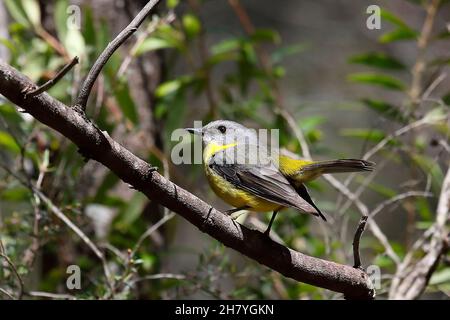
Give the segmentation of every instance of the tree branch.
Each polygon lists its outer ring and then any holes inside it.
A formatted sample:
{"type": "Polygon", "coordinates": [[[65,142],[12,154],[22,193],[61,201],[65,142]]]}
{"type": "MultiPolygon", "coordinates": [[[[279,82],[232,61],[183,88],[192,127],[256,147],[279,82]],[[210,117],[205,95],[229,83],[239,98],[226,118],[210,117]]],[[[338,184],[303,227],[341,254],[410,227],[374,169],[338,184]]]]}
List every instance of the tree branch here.
{"type": "Polygon", "coordinates": [[[360,245],[360,239],[365,229],[366,224],[367,222],[368,216],[362,216],[354,236],[353,245],[354,264],[354,268],[361,268],[362,263],[361,262],[359,249],[360,245]]]}
{"type": "Polygon", "coordinates": [[[112,55],[138,28],[153,8],[160,0],[150,0],[141,10],[125,29],[121,31],[113,41],[109,43],[105,49],[100,55],[90,70],[81,87],[75,104],[85,111],[90,93],[95,82],[102,69],[108,60],[112,55]]]}
{"type": "Polygon", "coordinates": [[[33,90],[27,91],[24,92],[25,96],[25,98],[28,96],[32,96],[37,95],[45,91],[46,91],[56,84],[59,80],[79,62],[79,59],[76,55],[71,61],[71,62],[67,64],[51,79],[42,85],[37,88],[33,90]]]}
{"type": "Polygon", "coordinates": [[[149,198],[179,214],[201,230],[229,247],[290,278],[316,286],[343,293],[348,298],[373,299],[375,292],[370,279],[363,271],[344,265],[305,255],[288,248],[269,239],[261,233],[242,226],[190,193],[166,179],[153,169],[151,165],[137,157],[103,132],[81,114],[45,93],[25,99],[22,90],[32,84],[30,80],[9,65],[0,61],[0,93],[12,102],[29,113],[39,121],[56,130],[71,140],[82,150],[89,153],[90,157],[106,166],[122,180],[143,193],[149,198]]]}

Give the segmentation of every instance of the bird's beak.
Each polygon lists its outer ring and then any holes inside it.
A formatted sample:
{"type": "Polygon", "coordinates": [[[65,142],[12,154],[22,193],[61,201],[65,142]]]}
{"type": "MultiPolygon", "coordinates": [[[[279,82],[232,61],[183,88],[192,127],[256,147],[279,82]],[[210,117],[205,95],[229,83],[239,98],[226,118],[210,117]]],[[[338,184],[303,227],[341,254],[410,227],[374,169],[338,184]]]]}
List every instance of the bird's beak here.
{"type": "Polygon", "coordinates": [[[202,132],[202,128],[186,128],[184,129],[190,133],[197,135],[201,135],[203,134],[202,132]]]}

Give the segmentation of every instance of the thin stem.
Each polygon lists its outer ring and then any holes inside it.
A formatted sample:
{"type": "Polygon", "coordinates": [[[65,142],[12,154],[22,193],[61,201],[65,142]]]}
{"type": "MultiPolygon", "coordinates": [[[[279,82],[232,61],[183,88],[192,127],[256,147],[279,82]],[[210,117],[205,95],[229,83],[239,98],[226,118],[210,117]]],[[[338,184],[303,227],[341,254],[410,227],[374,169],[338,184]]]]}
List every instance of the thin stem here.
{"type": "Polygon", "coordinates": [[[0,293],[2,293],[8,297],[12,300],[15,300],[15,297],[10,293],[6,290],[2,288],[0,288],[0,293]]]}
{"type": "Polygon", "coordinates": [[[130,256],[133,257],[136,253],[139,248],[142,244],[145,239],[147,238],[160,227],[175,216],[175,212],[172,212],[166,215],[156,223],[153,225],[143,233],[136,243],[130,256]]]}
{"type": "Polygon", "coordinates": [[[18,299],[20,300],[22,298],[24,290],[24,284],[23,280],[14,264],[6,254],[7,253],[0,253],[0,257],[2,257],[7,263],[10,267],[14,274],[18,280],[19,286],[19,290],[18,299]]]}
{"type": "MultiPolygon", "coordinates": [[[[201,67],[204,73],[205,85],[205,92],[209,107],[209,111],[210,115],[213,119],[217,118],[218,114],[217,107],[217,102],[214,93],[214,87],[212,81],[211,68],[208,64],[209,55],[208,50],[206,43],[205,31],[203,27],[202,27],[199,33],[198,38],[198,47],[199,55],[201,62],[201,67]]],[[[201,20],[200,15],[200,6],[198,0],[190,0],[189,3],[194,12],[199,18],[201,20]]],[[[203,21],[201,21],[202,24],[203,26],[203,21]]]]}
{"type": "Polygon", "coordinates": [[[81,87],[75,104],[80,107],[85,112],[88,99],[93,86],[101,71],[104,66],[115,51],[134,33],[148,15],[153,8],[160,0],[150,0],[141,10],[126,28],[120,32],[118,36],[111,42],[107,46],[94,63],[81,87]]]}
{"type": "Polygon", "coordinates": [[[365,229],[366,224],[368,219],[368,216],[362,216],[360,220],[359,224],[354,236],[353,245],[354,264],[354,268],[360,268],[361,266],[361,262],[359,249],[360,243],[360,239],[365,229]]]}
{"type": "Polygon", "coordinates": [[[101,261],[103,266],[104,271],[107,282],[111,290],[112,295],[114,295],[113,284],[111,283],[112,275],[105,258],[104,255],[97,247],[70,219],[48,198],[45,195],[29,182],[24,180],[6,166],[0,163],[0,167],[19,181],[20,183],[29,188],[32,193],[41,200],[43,201],[53,214],[54,214],[62,221],[73,231],[79,236],[81,240],[87,244],[88,246],[101,261]]]}
{"type": "Polygon", "coordinates": [[[132,60],[136,55],[139,48],[142,44],[159,26],[164,25],[168,25],[172,23],[176,19],[176,15],[173,11],[169,11],[165,17],[161,19],[152,17],[153,20],[147,26],[146,30],[137,36],[137,40],[127,54],[117,72],[117,77],[121,77],[125,72],[132,60]]]}
{"type": "Polygon", "coordinates": [[[410,191],[395,196],[391,198],[380,203],[369,215],[372,218],[386,207],[396,202],[412,197],[431,197],[434,195],[433,194],[429,192],[415,191],[410,191]]]}
{"type": "Polygon", "coordinates": [[[66,294],[61,294],[53,293],[38,291],[31,291],[26,293],[26,295],[33,297],[39,297],[44,298],[57,299],[74,300],[77,298],[76,297],[72,295],[66,294]]]}
{"type": "Polygon", "coordinates": [[[425,58],[426,49],[431,38],[431,34],[435,18],[440,2],[440,0],[432,0],[427,4],[426,9],[427,15],[424,23],[417,43],[418,53],[417,58],[412,70],[412,79],[411,88],[409,92],[409,95],[412,103],[412,107],[415,108],[419,102],[422,91],[422,84],[423,74],[425,70],[426,63],[425,58]]]}
{"type": "Polygon", "coordinates": [[[25,98],[34,96],[39,94],[50,89],[52,87],[61,79],[65,76],[65,74],[69,71],[79,62],[79,59],[76,55],[71,61],[71,62],[67,64],[51,79],[42,85],[35,89],[28,92],[25,92],[25,98]]]}

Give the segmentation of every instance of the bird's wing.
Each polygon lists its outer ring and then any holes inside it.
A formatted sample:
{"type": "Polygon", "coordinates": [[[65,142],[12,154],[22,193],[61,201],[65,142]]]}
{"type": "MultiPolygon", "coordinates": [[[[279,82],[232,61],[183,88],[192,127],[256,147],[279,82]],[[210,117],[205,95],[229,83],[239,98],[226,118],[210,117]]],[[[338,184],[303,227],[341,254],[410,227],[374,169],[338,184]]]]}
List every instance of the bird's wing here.
{"type": "Polygon", "coordinates": [[[308,191],[305,185],[304,184],[300,184],[296,186],[295,187],[295,188],[298,194],[306,201],[316,209],[320,217],[325,221],[327,221],[326,217],[323,214],[320,210],[315,204],[310,196],[308,191]]]}
{"type": "Polygon", "coordinates": [[[284,206],[296,208],[304,212],[318,216],[319,214],[317,210],[300,196],[289,182],[278,170],[273,164],[262,165],[252,164],[254,165],[246,164],[232,163],[229,158],[224,161],[225,153],[218,152],[215,156],[211,158],[208,164],[209,168],[236,187],[264,199],[284,206]]]}

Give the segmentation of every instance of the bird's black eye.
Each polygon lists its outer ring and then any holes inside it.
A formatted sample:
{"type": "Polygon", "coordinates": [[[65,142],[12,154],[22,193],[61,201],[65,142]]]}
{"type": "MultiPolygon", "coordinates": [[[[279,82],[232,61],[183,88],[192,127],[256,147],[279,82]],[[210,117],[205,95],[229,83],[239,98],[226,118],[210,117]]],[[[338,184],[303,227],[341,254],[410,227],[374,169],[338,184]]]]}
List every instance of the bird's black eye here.
{"type": "Polygon", "coordinates": [[[222,125],[221,124],[218,128],[218,129],[221,133],[225,133],[226,131],[226,127],[222,125]]]}

